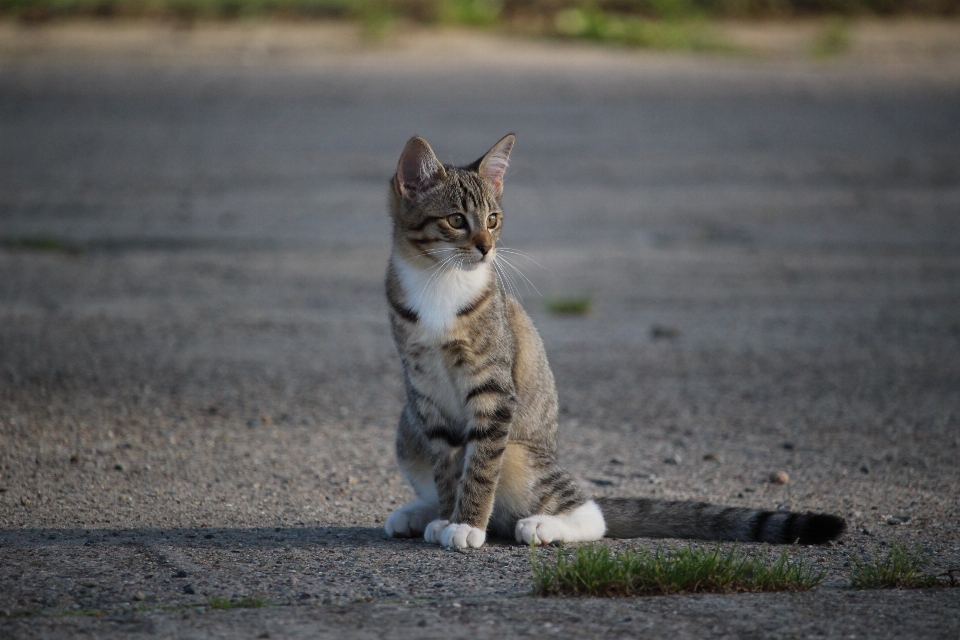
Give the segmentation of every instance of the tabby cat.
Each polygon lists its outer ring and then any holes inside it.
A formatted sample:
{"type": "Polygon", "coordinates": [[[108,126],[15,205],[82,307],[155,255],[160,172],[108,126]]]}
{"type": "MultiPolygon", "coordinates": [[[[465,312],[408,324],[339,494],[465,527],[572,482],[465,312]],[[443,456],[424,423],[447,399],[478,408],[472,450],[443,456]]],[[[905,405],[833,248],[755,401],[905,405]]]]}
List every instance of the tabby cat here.
{"type": "Polygon", "coordinates": [[[423,536],[426,541],[451,548],[482,547],[488,533],[536,544],[598,540],[603,537],[664,537],[773,542],[823,543],[839,536],[846,526],[842,518],[825,514],[780,512],[636,498],[589,498],[574,478],[557,463],[558,404],[554,381],[540,337],[516,298],[508,294],[494,268],[504,217],[500,201],[514,135],[507,135],[480,159],[465,167],[441,165],[426,140],[415,136],[405,145],[389,190],[394,242],[385,281],[392,332],[402,364],[406,404],[400,416],[396,447],[400,467],[418,498],[393,512],[386,523],[386,534],[397,537],[423,536]]]}

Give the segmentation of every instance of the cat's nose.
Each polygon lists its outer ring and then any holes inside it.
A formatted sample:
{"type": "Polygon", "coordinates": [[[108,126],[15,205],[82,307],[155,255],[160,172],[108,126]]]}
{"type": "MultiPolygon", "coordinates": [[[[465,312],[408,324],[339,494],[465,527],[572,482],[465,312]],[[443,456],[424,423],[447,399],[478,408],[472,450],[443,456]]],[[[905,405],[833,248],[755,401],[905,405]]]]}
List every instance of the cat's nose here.
{"type": "Polygon", "coordinates": [[[492,244],[483,243],[479,243],[475,246],[480,252],[485,257],[492,248],[492,244]]]}

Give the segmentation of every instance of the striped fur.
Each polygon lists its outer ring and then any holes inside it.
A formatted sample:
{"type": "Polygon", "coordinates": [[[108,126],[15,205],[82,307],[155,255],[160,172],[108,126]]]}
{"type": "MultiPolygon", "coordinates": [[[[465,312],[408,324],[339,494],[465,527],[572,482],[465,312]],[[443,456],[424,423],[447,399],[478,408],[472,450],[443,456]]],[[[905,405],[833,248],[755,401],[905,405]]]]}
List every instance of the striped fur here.
{"type": "Polygon", "coordinates": [[[406,402],[400,418],[396,444],[399,466],[419,498],[394,512],[385,524],[389,536],[419,536],[447,547],[480,547],[488,532],[524,542],[583,541],[604,537],[670,537],[773,542],[826,542],[843,532],[844,520],[831,515],[772,512],[690,503],[624,498],[589,499],[572,476],[557,464],[557,395],[540,337],[516,299],[506,292],[495,270],[496,246],[504,220],[500,202],[504,175],[514,138],[509,134],[480,159],[465,168],[441,165],[424,139],[413,137],[403,151],[390,190],[394,243],[385,281],[392,333],[402,362],[406,402]]]}

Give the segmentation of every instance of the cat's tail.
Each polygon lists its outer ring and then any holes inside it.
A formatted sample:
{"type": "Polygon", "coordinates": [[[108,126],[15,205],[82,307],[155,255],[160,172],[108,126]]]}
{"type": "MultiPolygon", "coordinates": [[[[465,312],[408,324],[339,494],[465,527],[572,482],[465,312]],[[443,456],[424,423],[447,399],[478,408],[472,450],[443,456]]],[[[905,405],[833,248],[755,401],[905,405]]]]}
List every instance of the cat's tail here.
{"type": "Polygon", "coordinates": [[[676,502],[638,498],[598,498],[594,501],[599,505],[606,524],[606,536],[616,538],[650,537],[655,538],[684,538],[750,542],[822,544],[841,536],[847,526],[844,519],[835,515],[812,513],[795,513],[783,511],[767,511],[738,507],[724,507],[698,502],[676,502]]]}

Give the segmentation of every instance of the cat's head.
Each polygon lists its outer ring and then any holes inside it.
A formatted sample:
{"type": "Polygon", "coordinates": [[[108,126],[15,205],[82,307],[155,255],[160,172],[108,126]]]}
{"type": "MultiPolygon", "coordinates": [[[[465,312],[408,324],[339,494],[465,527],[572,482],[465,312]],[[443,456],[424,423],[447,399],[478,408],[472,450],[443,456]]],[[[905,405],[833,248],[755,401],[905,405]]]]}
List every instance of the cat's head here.
{"type": "Polygon", "coordinates": [[[500,204],[504,175],[515,138],[509,133],[475,162],[464,167],[443,166],[423,138],[415,137],[408,141],[401,155],[395,176],[391,180],[391,213],[394,223],[394,251],[403,257],[426,265],[441,263],[459,269],[470,270],[491,262],[495,256],[495,245],[502,228],[503,214],[500,204]]]}

